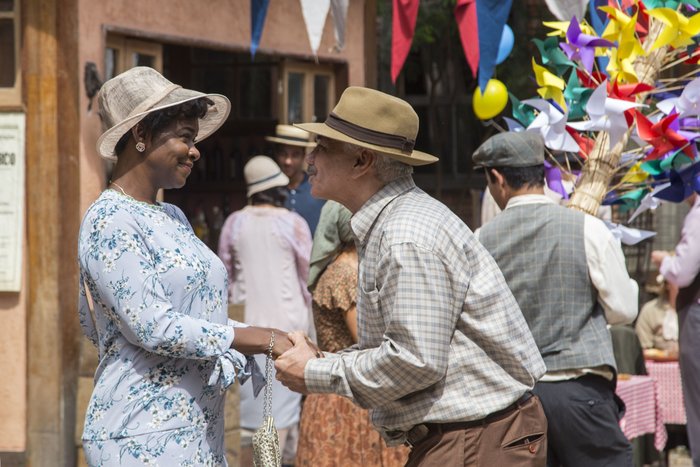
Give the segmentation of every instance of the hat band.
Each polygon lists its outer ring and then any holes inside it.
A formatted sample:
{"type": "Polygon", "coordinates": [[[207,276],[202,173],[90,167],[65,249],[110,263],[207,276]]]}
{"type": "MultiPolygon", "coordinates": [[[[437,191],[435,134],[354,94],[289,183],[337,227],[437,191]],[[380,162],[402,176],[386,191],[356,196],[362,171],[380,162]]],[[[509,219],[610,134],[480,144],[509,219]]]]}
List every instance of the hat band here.
{"type": "Polygon", "coordinates": [[[172,92],[182,86],[170,83],[171,84],[165,87],[158,93],[154,94],[137,106],[133,110],[130,114],[130,116],[137,115],[150,109],[166,97],[172,92]]]}
{"type": "Polygon", "coordinates": [[[281,170],[274,174],[265,178],[258,180],[254,182],[248,183],[248,186],[251,187],[268,181],[273,179],[277,177],[281,174],[281,170]]]}
{"type": "MultiPolygon", "coordinates": [[[[275,135],[274,137],[278,138],[279,139],[289,140],[307,143],[310,142],[309,139],[298,137],[283,135],[275,135]]],[[[284,143],[279,143],[282,144],[284,143]]]]}
{"type": "Polygon", "coordinates": [[[369,129],[344,120],[332,112],[331,112],[325,122],[327,126],[355,139],[363,142],[394,149],[410,154],[413,150],[416,141],[403,136],[399,135],[385,133],[369,129]]]}

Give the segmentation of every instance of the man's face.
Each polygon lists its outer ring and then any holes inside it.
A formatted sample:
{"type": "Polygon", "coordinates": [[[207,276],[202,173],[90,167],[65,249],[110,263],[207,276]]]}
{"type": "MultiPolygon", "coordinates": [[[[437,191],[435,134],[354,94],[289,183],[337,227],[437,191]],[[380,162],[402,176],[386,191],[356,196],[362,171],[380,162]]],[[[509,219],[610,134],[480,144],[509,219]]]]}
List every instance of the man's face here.
{"type": "Polygon", "coordinates": [[[328,199],[340,202],[345,199],[353,184],[351,176],[352,169],[355,159],[343,151],[343,144],[338,141],[319,136],[317,145],[313,151],[307,155],[306,160],[312,196],[323,199],[328,199]]]}
{"type": "Polygon", "coordinates": [[[303,174],[303,165],[305,154],[305,148],[297,146],[278,144],[275,149],[275,157],[278,164],[283,172],[290,180],[294,180],[303,174]]]}

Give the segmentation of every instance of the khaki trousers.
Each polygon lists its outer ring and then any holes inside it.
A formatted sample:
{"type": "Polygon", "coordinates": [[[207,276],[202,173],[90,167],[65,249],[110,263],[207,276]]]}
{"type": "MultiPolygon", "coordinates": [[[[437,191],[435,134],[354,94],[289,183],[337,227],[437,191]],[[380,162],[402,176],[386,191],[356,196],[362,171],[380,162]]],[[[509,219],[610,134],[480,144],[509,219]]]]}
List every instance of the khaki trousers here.
{"type": "Polygon", "coordinates": [[[516,409],[501,417],[479,426],[444,432],[438,429],[432,430],[412,448],[406,467],[422,466],[449,467],[542,467],[546,466],[547,444],[547,421],[539,399],[533,396],[516,409]]]}

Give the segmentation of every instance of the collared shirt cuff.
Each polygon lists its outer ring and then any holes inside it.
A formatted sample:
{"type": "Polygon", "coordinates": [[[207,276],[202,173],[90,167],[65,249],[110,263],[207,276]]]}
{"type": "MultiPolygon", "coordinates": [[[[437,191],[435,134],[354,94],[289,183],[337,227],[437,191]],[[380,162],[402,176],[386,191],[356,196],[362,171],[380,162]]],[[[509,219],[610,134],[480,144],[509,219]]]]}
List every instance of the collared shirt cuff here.
{"type": "Polygon", "coordinates": [[[335,393],[332,383],[332,375],[333,367],[337,359],[332,356],[312,359],[306,363],[304,371],[304,379],[308,392],[313,393],[335,393]]]}

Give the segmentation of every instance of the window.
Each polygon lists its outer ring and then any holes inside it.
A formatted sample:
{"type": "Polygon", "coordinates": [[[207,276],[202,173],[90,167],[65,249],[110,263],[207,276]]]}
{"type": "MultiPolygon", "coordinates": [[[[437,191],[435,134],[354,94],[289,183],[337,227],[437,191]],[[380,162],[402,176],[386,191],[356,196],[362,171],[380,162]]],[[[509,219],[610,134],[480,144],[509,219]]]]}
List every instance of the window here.
{"type": "Polygon", "coordinates": [[[105,70],[105,80],[109,79],[120,73],[136,66],[148,66],[162,72],[162,46],[161,44],[117,36],[109,35],[106,42],[104,70],[105,70]]]}
{"type": "Polygon", "coordinates": [[[19,45],[19,20],[20,16],[19,11],[19,1],[15,0],[0,0],[0,107],[17,107],[21,106],[21,75],[19,45]]]}
{"type": "Polygon", "coordinates": [[[280,121],[285,123],[314,122],[324,122],[335,102],[335,90],[333,69],[329,66],[307,64],[284,64],[283,69],[283,84],[282,115],[280,121]]]}

